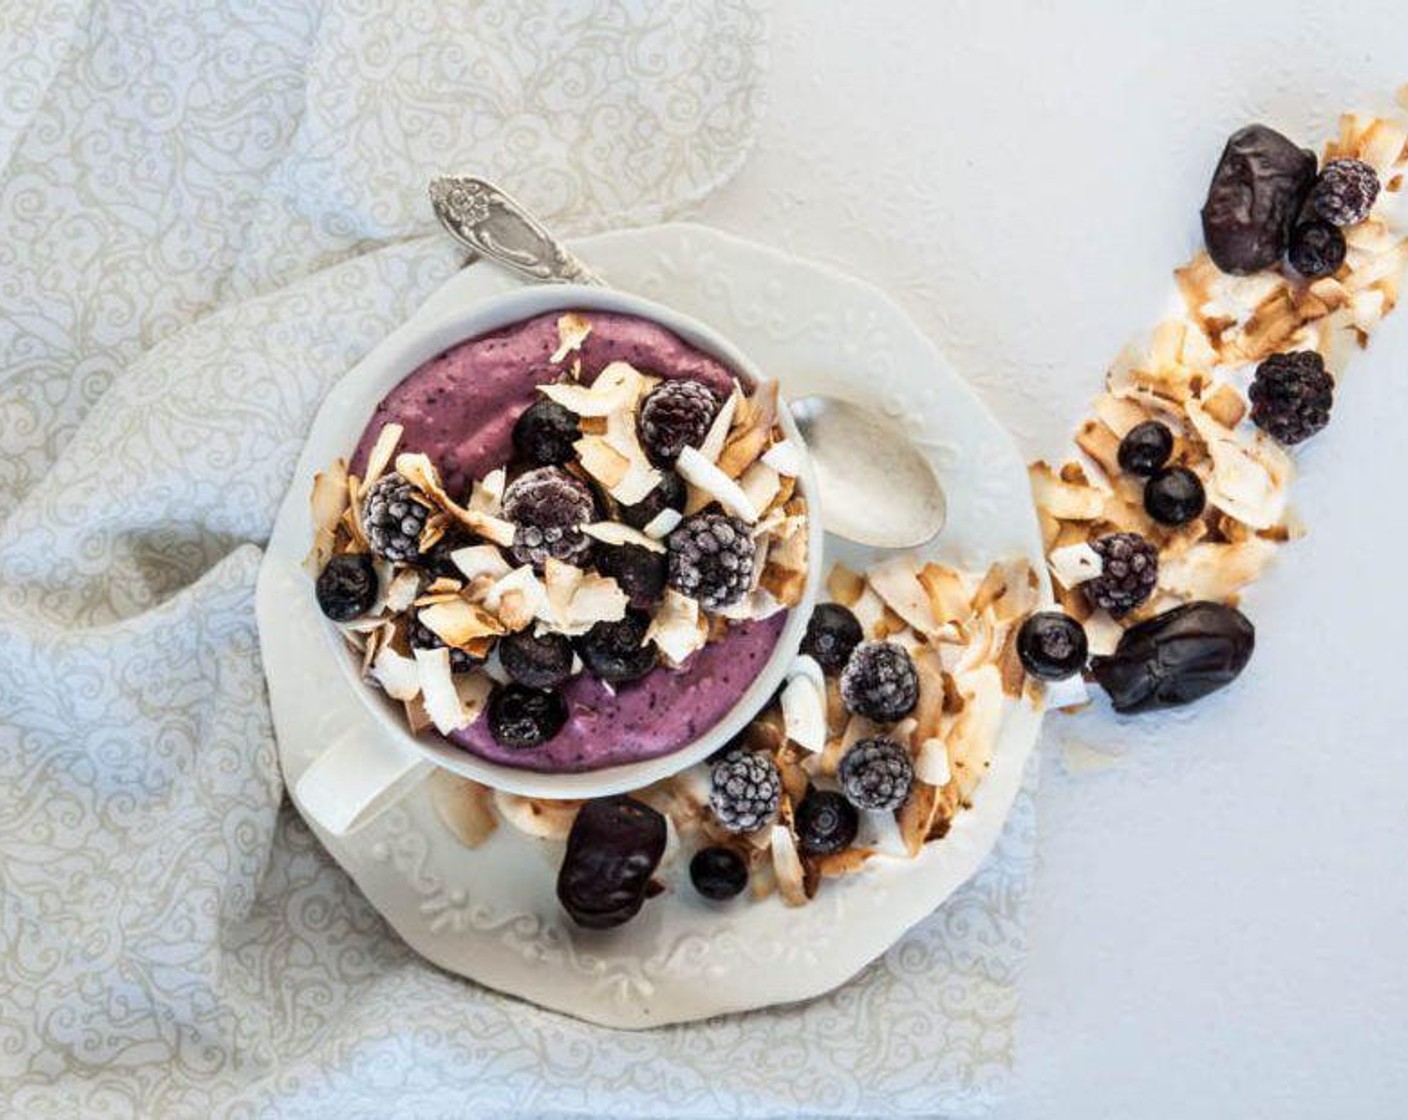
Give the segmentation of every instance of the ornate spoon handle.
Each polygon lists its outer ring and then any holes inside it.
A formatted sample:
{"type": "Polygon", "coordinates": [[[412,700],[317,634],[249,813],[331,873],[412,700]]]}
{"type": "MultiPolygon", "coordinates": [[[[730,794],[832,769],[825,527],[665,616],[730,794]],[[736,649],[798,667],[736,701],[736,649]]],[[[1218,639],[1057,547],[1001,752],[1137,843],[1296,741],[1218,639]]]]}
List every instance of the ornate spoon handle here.
{"type": "Polygon", "coordinates": [[[544,282],[589,284],[603,286],[605,282],[568,251],[520,204],[498,187],[481,178],[470,176],[447,176],[433,179],[429,188],[429,196],[438,219],[447,231],[461,243],[489,258],[544,282]]]}

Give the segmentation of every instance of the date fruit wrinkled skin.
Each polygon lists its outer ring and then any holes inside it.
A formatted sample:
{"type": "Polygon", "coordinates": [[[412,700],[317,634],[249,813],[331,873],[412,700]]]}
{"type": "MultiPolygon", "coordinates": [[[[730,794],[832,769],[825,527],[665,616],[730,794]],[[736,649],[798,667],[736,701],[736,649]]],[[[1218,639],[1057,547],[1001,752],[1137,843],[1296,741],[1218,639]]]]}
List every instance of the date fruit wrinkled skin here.
{"type": "Polygon", "coordinates": [[[667,837],[665,817],[652,808],[625,795],[588,801],[577,815],[567,841],[567,848],[557,881],[557,895],[566,912],[580,927],[605,930],[626,923],[639,912],[649,892],[652,876],[664,853],[667,837]]]}
{"type": "Polygon", "coordinates": [[[1291,229],[1314,183],[1317,171],[1317,159],[1311,151],[1297,148],[1291,140],[1264,125],[1255,124],[1240,129],[1229,138],[1213,176],[1201,215],[1205,242],[1211,259],[1224,273],[1247,274],[1276,264],[1286,252],[1291,229]]]}
{"type": "Polygon", "coordinates": [[[1156,616],[1129,628],[1122,637],[1114,655],[1092,658],[1091,670],[1097,682],[1110,694],[1116,712],[1139,713],[1189,704],[1231,683],[1247,665],[1255,647],[1255,631],[1250,621],[1236,609],[1214,602],[1193,602],[1156,616]]]}

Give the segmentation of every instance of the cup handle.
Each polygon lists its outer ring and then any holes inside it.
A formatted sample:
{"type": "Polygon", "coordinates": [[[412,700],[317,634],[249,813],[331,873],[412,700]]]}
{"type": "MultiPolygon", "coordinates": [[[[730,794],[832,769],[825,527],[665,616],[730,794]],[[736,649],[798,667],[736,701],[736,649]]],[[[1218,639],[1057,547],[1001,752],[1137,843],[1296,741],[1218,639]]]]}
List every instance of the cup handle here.
{"type": "Polygon", "coordinates": [[[397,801],[434,768],[434,764],[418,751],[391,738],[370,740],[363,736],[354,735],[335,741],[316,757],[296,782],[292,796],[302,811],[324,830],[336,836],[348,835],[364,826],[397,801]]]}

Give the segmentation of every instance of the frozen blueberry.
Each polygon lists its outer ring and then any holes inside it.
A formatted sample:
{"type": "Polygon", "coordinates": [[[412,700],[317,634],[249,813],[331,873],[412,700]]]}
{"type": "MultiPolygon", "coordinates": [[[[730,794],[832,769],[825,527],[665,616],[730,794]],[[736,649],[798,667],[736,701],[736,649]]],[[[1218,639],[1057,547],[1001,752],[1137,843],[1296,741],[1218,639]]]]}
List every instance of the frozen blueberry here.
{"type": "Polygon", "coordinates": [[[346,622],[355,619],[370,609],[376,600],[378,589],[377,575],[370,555],[365,553],[346,553],[333,557],[318,577],[315,586],[316,599],[324,615],[333,621],[346,622]]]}
{"type": "Polygon", "coordinates": [[[489,730],[496,741],[502,745],[517,750],[536,748],[551,739],[561,730],[567,719],[566,705],[559,694],[514,683],[495,687],[488,700],[487,715],[489,730]]]}
{"type": "Polygon", "coordinates": [[[501,664],[511,679],[517,683],[534,689],[557,689],[571,678],[574,655],[570,640],[560,633],[548,632],[538,636],[528,629],[501,638],[498,647],[501,664]]]}

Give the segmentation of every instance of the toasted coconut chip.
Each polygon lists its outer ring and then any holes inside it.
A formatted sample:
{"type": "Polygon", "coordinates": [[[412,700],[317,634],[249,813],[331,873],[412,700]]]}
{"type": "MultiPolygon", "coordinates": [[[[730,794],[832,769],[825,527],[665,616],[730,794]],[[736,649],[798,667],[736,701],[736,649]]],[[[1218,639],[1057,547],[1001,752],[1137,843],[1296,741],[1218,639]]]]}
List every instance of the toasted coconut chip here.
{"type": "Polygon", "coordinates": [[[378,650],[370,671],[372,677],[391,698],[403,701],[413,700],[421,691],[421,680],[418,667],[414,659],[400,654],[387,643],[378,650]]]}
{"type": "Polygon", "coordinates": [[[499,636],[507,632],[504,624],[490,612],[477,604],[468,602],[462,598],[432,605],[421,610],[418,616],[419,621],[449,645],[458,648],[467,648],[471,642],[487,637],[499,636]]]}
{"type": "Polygon", "coordinates": [[[617,411],[607,417],[606,441],[613,449],[626,458],[630,465],[626,473],[612,489],[612,495],[619,502],[630,505],[640,502],[660,483],[662,476],[660,471],[653,466],[639,441],[635,411],[617,411]]]}
{"type": "Polygon", "coordinates": [[[559,345],[549,359],[554,364],[561,363],[568,355],[579,350],[593,329],[591,323],[583,316],[574,312],[568,312],[559,317],[556,324],[559,338],[559,345]]]}
{"type": "Polygon", "coordinates": [[[789,439],[783,439],[772,446],[763,455],[761,461],[771,467],[781,475],[793,477],[801,476],[804,463],[804,452],[796,441],[789,439]]]}
{"type": "Polygon", "coordinates": [[[1093,408],[1096,417],[1120,439],[1136,426],[1150,418],[1149,413],[1133,400],[1117,397],[1109,393],[1103,393],[1096,401],[1093,408]]]}
{"type": "Polygon", "coordinates": [[[535,838],[554,840],[565,840],[583,803],[579,800],[548,800],[524,797],[495,790],[493,796],[494,806],[505,822],[522,833],[535,838]]]}
{"type": "Polygon", "coordinates": [[[965,619],[971,612],[971,604],[963,577],[955,570],[933,563],[928,563],[916,572],[916,579],[924,590],[929,606],[930,613],[940,625],[965,619]]]}
{"type": "Polygon", "coordinates": [[[884,602],[872,588],[866,585],[861,594],[849,607],[860,623],[866,638],[877,638],[884,623],[884,602]]]}
{"type": "Polygon", "coordinates": [[[808,901],[804,883],[804,868],[790,829],[786,824],[775,824],[771,831],[771,842],[772,864],[779,891],[787,904],[794,907],[805,905],[808,901]]]}
{"type": "Polygon", "coordinates": [[[1177,558],[1160,561],[1160,587],[1171,594],[1186,600],[1208,600],[1225,602],[1234,599],[1241,589],[1260,577],[1275,557],[1277,545],[1259,537],[1252,537],[1236,544],[1199,543],[1177,558]]]}
{"type": "Polygon", "coordinates": [[[676,470],[690,485],[719,503],[725,511],[750,524],[759,520],[760,512],[735,480],[718,466],[710,462],[694,448],[686,446],[681,452],[676,462],[676,470]]]}
{"type": "Polygon", "coordinates": [[[494,613],[511,633],[526,629],[536,618],[551,619],[552,615],[546,587],[536,576],[531,565],[523,565],[502,577],[490,587],[484,599],[484,607],[494,613]]]}
{"type": "Polygon", "coordinates": [[[362,485],[364,490],[370,489],[383,475],[401,441],[404,431],[400,424],[388,423],[381,428],[367,460],[366,475],[362,485]]]}
{"type": "Polygon", "coordinates": [[[880,733],[880,726],[867,718],[859,715],[852,715],[848,721],[840,743],[840,750],[842,754],[861,739],[875,736],[880,733]]]}
{"type": "Polygon", "coordinates": [[[682,522],[684,515],[678,511],[671,508],[664,509],[645,525],[643,532],[650,538],[659,540],[668,536],[682,522]]]}
{"type": "Polygon", "coordinates": [[[922,649],[912,654],[919,683],[918,700],[912,716],[915,722],[914,735],[916,741],[921,742],[939,735],[943,725],[947,692],[940,653],[932,649],[922,649]]]}
{"type": "Polygon", "coordinates": [[[865,589],[864,577],[842,563],[836,563],[832,568],[827,579],[827,591],[832,601],[850,608],[860,599],[865,589]]]}
{"type": "Polygon", "coordinates": [[[1092,655],[1107,656],[1113,654],[1124,632],[1123,628],[1107,611],[1099,610],[1088,615],[1083,622],[1086,632],[1089,651],[1092,655]]]}
{"type": "Polygon", "coordinates": [[[937,785],[919,780],[914,783],[909,796],[899,810],[897,823],[901,839],[907,855],[912,858],[918,855],[926,842],[941,804],[940,790],[937,785]]]}
{"type": "Polygon", "coordinates": [[[420,587],[420,576],[414,569],[405,569],[396,574],[387,587],[384,608],[395,615],[408,610],[415,600],[420,587]]]}
{"type": "Polygon", "coordinates": [[[975,613],[984,611],[1007,592],[1010,574],[1006,565],[999,561],[990,566],[973,597],[971,605],[975,613]]]}
{"type": "Polygon", "coordinates": [[[1008,626],[1005,631],[1002,644],[996,662],[1004,694],[1014,699],[1022,697],[1026,680],[1026,673],[1017,650],[1017,626],[1008,626]]]}
{"type": "Polygon", "coordinates": [[[768,380],[759,385],[744,406],[739,407],[737,421],[716,463],[729,478],[737,478],[768,449],[772,438],[771,431],[777,415],[778,385],[775,380],[768,380]]]}
{"type": "Polygon", "coordinates": [[[510,523],[481,512],[465,509],[453,501],[444,489],[437,470],[428,457],[419,453],[402,453],[396,457],[396,470],[414,486],[425,494],[437,505],[466,527],[496,544],[507,547],[513,543],[514,530],[510,523]]]}
{"type": "Polygon", "coordinates": [[[1098,421],[1087,421],[1078,431],[1076,438],[1077,445],[1104,474],[1108,478],[1117,478],[1120,473],[1118,454],[1120,439],[1108,426],[1098,421]]]}
{"type": "Polygon", "coordinates": [[[925,587],[919,578],[920,568],[917,560],[913,555],[905,554],[872,566],[868,573],[869,585],[902,621],[925,635],[937,633],[945,622],[937,617],[925,587]]]}
{"type": "Polygon", "coordinates": [[[1048,556],[1048,565],[1053,576],[1064,588],[1073,588],[1100,575],[1103,570],[1103,559],[1089,544],[1083,542],[1052,549],[1048,556]]]}
{"type": "Polygon", "coordinates": [[[337,458],[326,471],[315,473],[310,498],[310,510],[314,533],[314,543],[304,562],[304,568],[315,577],[320,574],[334,554],[335,550],[337,529],[347,511],[349,500],[347,466],[345,459],[337,458]]]}
{"type": "Polygon", "coordinates": [[[809,752],[818,753],[825,749],[827,737],[825,685],[819,667],[811,658],[800,657],[782,693],[780,702],[788,739],[809,752]],[[810,668],[800,663],[810,662],[810,668]]]}
{"type": "Polygon", "coordinates": [[[472,511],[498,517],[502,507],[502,499],[506,484],[506,471],[502,467],[491,472],[482,479],[474,483],[468,507],[472,511]]]}
{"type": "Polygon", "coordinates": [[[956,684],[964,700],[963,708],[954,718],[945,735],[953,777],[961,803],[969,806],[973,794],[988,769],[1003,714],[1003,692],[1000,674],[993,666],[985,666],[956,678],[956,684]]]}
{"type": "Polygon", "coordinates": [[[412,735],[418,735],[433,724],[418,693],[414,699],[403,702],[403,706],[407,722],[412,735]]]}
{"type": "Polygon", "coordinates": [[[561,382],[539,385],[538,391],[578,416],[587,417],[606,417],[613,413],[632,410],[648,383],[640,372],[626,362],[615,361],[604,368],[590,387],[570,382],[561,382]]]}
{"type": "Polygon", "coordinates": [[[464,586],[463,581],[455,578],[442,576],[434,579],[426,588],[427,594],[458,593],[464,586]]]}
{"type": "Polygon", "coordinates": [[[681,594],[672,588],[667,588],[663,598],[653,617],[646,634],[646,641],[654,640],[657,646],[670,664],[678,667],[706,643],[708,631],[707,622],[701,617],[697,601],[681,594]]]}
{"type": "Polygon", "coordinates": [[[723,450],[739,404],[742,397],[741,391],[735,381],[732,391],[720,407],[698,448],[700,454],[712,463],[716,464],[723,450]]]}
{"type": "Polygon", "coordinates": [[[470,721],[469,715],[462,707],[451,671],[449,648],[441,647],[433,650],[417,649],[413,651],[419,677],[422,699],[426,712],[441,735],[447,735],[468,725],[470,721]]]}
{"type": "Polygon", "coordinates": [[[492,792],[486,787],[474,781],[460,777],[442,768],[436,768],[430,776],[429,785],[430,799],[438,817],[460,843],[471,848],[480,846],[497,829],[497,821],[492,808],[492,792]]]}
{"type": "MultiPolygon", "coordinates": [[[[760,578],[758,591],[755,596],[766,594],[780,607],[790,608],[799,605],[805,592],[806,572],[779,566],[769,563],[765,566],[760,578]]],[[[766,600],[761,600],[749,617],[757,619],[767,617],[775,611],[766,610],[766,600]]]]}
{"type": "Polygon", "coordinates": [[[494,683],[483,671],[474,671],[469,673],[457,674],[453,679],[461,710],[467,721],[466,726],[474,723],[484,711],[494,683]]]}
{"type": "Polygon", "coordinates": [[[1089,521],[1100,517],[1105,505],[1105,496],[1101,491],[1087,483],[1072,483],[1065,481],[1045,463],[1039,462],[1032,465],[1029,470],[1034,499],[1037,505],[1054,517],[1065,520],[1089,521]]]}
{"type": "Polygon", "coordinates": [[[1261,432],[1250,433],[1244,428],[1227,428],[1220,424],[1196,402],[1189,402],[1187,412],[1189,419],[1206,444],[1212,459],[1212,477],[1206,484],[1210,503],[1255,529],[1269,528],[1281,520],[1285,510],[1288,487],[1294,476],[1294,467],[1287,453],[1261,432]]]}
{"type": "Polygon", "coordinates": [[[1207,414],[1225,428],[1235,428],[1245,416],[1247,411],[1246,403],[1239,392],[1231,384],[1223,383],[1213,392],[1204,398],[1202,405],[1207,414]]]}
{"type": "Polygon", "coordinates": [[[660,541],[641,531],[619,522],[607,521],[583,525],[583,532],[597,540],[612,546],[635,545],[657,553],[666,553],[666,548],[660,541]]]}
{"type": "Polygon", "coordinates": [[[814,861],[818,874],[824,878],[839,878],[863,870],[865,863],[875,854],[872,850],[853,847],[839,852],[817,857],[814,861]]]}

